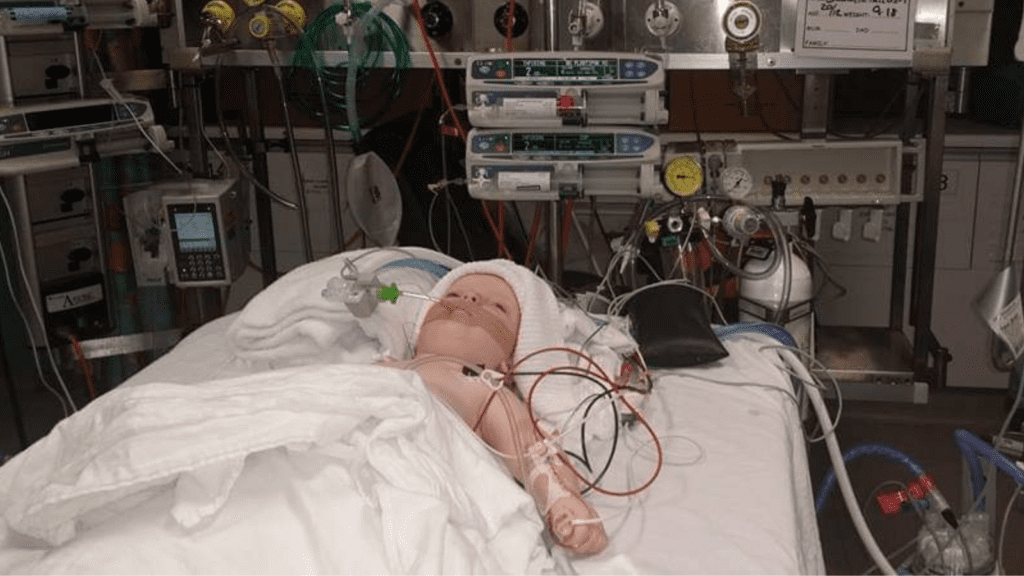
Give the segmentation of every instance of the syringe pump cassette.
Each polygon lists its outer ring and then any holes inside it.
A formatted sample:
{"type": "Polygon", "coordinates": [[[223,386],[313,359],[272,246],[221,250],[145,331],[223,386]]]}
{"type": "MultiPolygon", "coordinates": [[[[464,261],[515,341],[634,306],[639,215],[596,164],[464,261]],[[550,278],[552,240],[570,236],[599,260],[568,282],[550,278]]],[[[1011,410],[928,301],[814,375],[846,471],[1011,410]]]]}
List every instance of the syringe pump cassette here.
{"type": "Polygon", "coordinates": [[[468,191],[473,198],[488,200],[506,200],[541,201],[591,196],[669,199],[658,175],[662,156],[660,139],[657,135],[640,128],[620,127],[587,127],[583,128],[554,128],[543,130],[517,129],[474,129],[470,132],[467,156],[468,191]]]}
{"type": "Polygon", "coordinates": [[[478,127],[551,127],[585,125],[660,125],[668,122],[668,111],[665,107],[665,70],[663,62],[654,56],[608,52],[535,52],[510,55],[481,54],[468,57],[466,80],[469,121],[478,127]]]}

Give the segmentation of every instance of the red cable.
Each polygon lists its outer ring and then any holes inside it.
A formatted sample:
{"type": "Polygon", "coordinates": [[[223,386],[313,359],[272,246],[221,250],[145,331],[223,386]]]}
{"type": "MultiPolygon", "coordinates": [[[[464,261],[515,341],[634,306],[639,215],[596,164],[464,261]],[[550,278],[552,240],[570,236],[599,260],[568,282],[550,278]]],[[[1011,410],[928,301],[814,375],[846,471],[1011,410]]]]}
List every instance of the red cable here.
{"type": "Polygon", "coordinates": [[[515,0],[509,0],[508,11],[508,16],[506,26],[506,31],[505,48],[506,52],[512,52],[512,43],[514,20],[515,4],[515,0]]]}
{"type": "Polygon", "coordinates": [[[500,241],[499,254],[503,253],[507,256],[510,256],[504,242],[505,234],[505,218],[506,214],[504,202],[498,200],[498,233],[500,241]]]}
{"type": "Polygon", "coordinates": [[[437,57],[425,28],[421,12],[421,8],[418,0],[412,0],[412,4],[417,23],[422,37],[427,47],[435,73],[438,77],[439,83],[445,103],[451,113],[460,137],[464,142],[467,137],[466,133],[455,114],[454,106],[448,93],[437,57]]]}
{"type": "Polygon", "coordinates": [[[91,368],[86,358],[79,342],[76,336],[72,335],[71,338],[73,350],[78,360],[83,371],[88,391],[91,399],[95,399],[96,395],[91,368]]]}
{"type": "Polygon", "coordinates": [[[574,200],[569,199],[565,206],[565,210],[563,214],[562,227],[559,250],[562,255],[566,255],[568,245],[570,238],[572,219],[571,221],[574,204],[574,200]]]}
{"type": "MultiPolygon", "coordinates": [[[[557,457],[574,475],[590,489],[602,494],[613,496],[629,496],[634,495],[648,488],[659,476],[663,466],[663,449],[657,436],[650,424],[636,408],[621,394],[616,395],[637,418],[647,431],[654,443],[658,456],[655,470],[649,479],[637,488],[625,491],[613,491],[602,488],[591,482],[581,474],[564,455],[558,452],[557,457]]],[[[532,408],[533,396],[540,381],[556,371],[565,369],[580,370],[596,377],[597,375],[589,371],[590,367],[596,367],[600,373],[600,378],[614,390],[618,391],[620,387],[610,379],[600,366],[595,363],[589,356],[571,348],[563,347],[551,347],[541,349],[527,355],[514,365],[510,372],[514,372],[527,359],[538,354],[554,351],[564,351],[574,354],[588,360],[590,364],[586,370],[571,366],[551,368],[539,375],[530,389],[526,402],[530,418],[536,432],[543,438],[545,434],[540,430],[539,422],[532,408]]]]}
{"type": "Polygon", "coordinates": [[[535,247],[540,225],[543,208],[543,203],[537,203],[535,207],[535,212],[529,240],[527,253],[524,265],[528,268],[531,268],[532,255],[535,247]]]}

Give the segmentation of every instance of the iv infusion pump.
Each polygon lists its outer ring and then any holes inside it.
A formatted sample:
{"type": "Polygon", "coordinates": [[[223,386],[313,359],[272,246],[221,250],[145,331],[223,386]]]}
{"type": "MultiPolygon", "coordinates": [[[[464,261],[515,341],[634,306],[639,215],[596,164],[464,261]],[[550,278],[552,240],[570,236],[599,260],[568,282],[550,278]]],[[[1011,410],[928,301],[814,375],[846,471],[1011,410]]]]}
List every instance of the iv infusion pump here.
{"type": "Polygon", "coordinates": [[[227,286],[241,275],[248,263],[250,244],[248,199],[238,179],[212,180],[193,179],[186,181],[164,182],[125,197],[125,211],[128,216],[132,250],[138,286],[164,285],[169,282],[181,287],[227,286]]]}
{"type": "Polygon", "coordinates": [[[173,264],[171,268],[171,281],[180,286],[219,286],[229,284],[241,274],[248,262],[249,242],[247,214],[248,203],[242,192],[237,179],[218,181],[196,181],[180,183],[162,198],[166,218],[173,264]]]}

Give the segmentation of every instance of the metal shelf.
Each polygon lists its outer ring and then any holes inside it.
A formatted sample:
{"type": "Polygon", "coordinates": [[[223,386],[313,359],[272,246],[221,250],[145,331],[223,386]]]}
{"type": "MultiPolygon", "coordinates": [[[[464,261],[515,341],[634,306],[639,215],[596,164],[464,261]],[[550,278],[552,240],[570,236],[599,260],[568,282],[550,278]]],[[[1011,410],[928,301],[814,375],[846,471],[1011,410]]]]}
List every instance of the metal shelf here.
{"type": "MultiPolygon", "coordinates": [[[[928,385],[922,382],[915,382],[913,345],[901,331],[878,327],[825,327],[817,327],[816,340],[816,357],[839,383],[844,399],[927,403],[928,385]]],[[[825,395],[835,397],[830,386],[825,395]]]]}
{"type": "MultiPolygon", "coordinates": [[[[758,69],[797,70],[804,72],[819,70],[838,71],[856,68],[906,68],[910,66],[909,62],[897,60],[852,60],[800,57],[791,52],[775,52],[771,53],[758,53],[758,69]]],[[[728,53],[709,53],[705,54],[668,54],[666,66],[668,70],[729,70],[728,53]]],[[[240,49],[218,55],[222,66],[262,67],[272,65],[266,50],[240,49]]],[[[197,68],[195,58],[199,48],[186,47],[169,51],[168,57],[170,66],[175,69],[197,68]]],[[[435,52],[439,67],[449,69],[463,69],[467,58],[475,52],[435,52]]],[[[410,52],[411,67],[428,69],[434,67],[429,52],[410,52]]],[[[347,51],[322,51],[326,66],[336,66],[347,62],[347,51]]],[[[382,67],[389,68],[395,65],[394,53],[384,52],[382,67]]],[[[216,66],[217,55],[203,56],[202,63],[204,67],[216,66]]],[[[292,51],[280,50],[281,63],[291,62],[292,51]]]]}

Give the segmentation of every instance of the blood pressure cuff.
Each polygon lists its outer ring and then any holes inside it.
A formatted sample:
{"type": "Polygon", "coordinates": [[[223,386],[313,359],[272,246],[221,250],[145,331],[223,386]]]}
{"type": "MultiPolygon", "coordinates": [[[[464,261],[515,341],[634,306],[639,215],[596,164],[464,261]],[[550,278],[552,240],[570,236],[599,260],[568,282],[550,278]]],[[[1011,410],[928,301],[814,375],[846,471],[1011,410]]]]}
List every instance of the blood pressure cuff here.
{"type": "Polygon", "coordinates": [[[727,352],[710,326],[710,312],[702,294],[696,290],[680,285],[661,285],[638,292],[627,302],[625,309],[630,319],[631,330],[648,365],[653,368],[677,368],[694,366],[716,361],[727,356],[727,352]]]}

